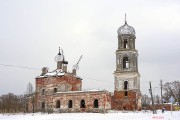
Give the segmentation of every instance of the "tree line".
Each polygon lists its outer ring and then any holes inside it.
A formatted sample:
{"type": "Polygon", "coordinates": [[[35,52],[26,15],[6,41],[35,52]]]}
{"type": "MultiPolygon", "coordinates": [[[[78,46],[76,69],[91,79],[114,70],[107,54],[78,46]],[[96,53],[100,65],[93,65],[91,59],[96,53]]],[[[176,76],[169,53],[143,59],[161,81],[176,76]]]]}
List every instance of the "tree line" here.
{"type": "Polygon", "coordinates": [[[25,103],[26,105],[25,99],[25,95],[14,95],[13,93],[10,93],[0,96],[0,112],[3,113],[11,113],[24,112],[25,108],[25,103]]]}
{"type": "MultiPolygon", "coordinates": [[[[178,80],[171,82],[166,82],[166,83],[162,85],[162,92],[163,90],[162,99],[163,103],[171,103],[171,97],[173,98],[173,102],[176,103],[180,103],[180,81],[176,81],[178,80]]],[[[144,94],[143,96],[142,94],[142,107],[150,106],[151,102],[151,97],[150,99],[149,95],[144,94]]],[[[153,96],[154,98],[154,102],[155,104],[160,105],[161,103],[161,96],[159,95],[155,95],[153,96]]]]}
{"type": "MultiPolygon", "coordinates": [[[[34,91],[33,92],[33,87],[31,83],[28,83],[26,93],[21,95],[16,95],[12,93],[10,93],[3,95],[0,96],[0,113],[13,113],[24,112],[28,112],[28,108],[27,99],[29,96],[33,95],[34,91]]],[[[166,82],[166,83],[162,85],[163,95],[162,94],[163,102],[163,103],[167,103],[171,102],[170,99],[172,96],[174,100],[174,102],[180,103],[180,81],[174,81],[172,82],[166,82]]],[[[142,107],[150,106],[151,102],[151,97],[150,99],[149,95],[144,94],[143,96],[142,94],[142,107]]],[[[159,95],[154,95],[154,103],[157,103],[155,104],[160,105],[161,103],[161,96],[159,95]]]]}
{"type": "Polygon", "coordinates": [[[30,83],[28,83],[27,88],[25,94],[20,95],[16,95],[12,93],[5,94],[0,96],[0,113],[15,113],[24,112],[28,112],[28,106],[27,102],[28,102],[27,98],[31,95],[33,94],[33,85],[30,83]]]}

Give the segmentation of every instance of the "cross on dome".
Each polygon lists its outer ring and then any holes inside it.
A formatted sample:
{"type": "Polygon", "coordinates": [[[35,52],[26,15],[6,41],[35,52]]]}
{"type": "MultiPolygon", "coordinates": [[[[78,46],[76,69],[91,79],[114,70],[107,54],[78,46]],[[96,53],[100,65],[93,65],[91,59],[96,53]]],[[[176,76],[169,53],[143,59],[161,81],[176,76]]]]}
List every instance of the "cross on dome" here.
{"type": "Polygon", "coordinates": [[[63,56],[60,51],[60,47],[59,46],[59,51],[58,55],[55,56],[55,62],[63,61],[63,56]]]}
{"type": "Polygon", "coordinates": [[[130,27],[127,23],[126,17],[126,13],[125,15],[125,24],[123,26],[119,27],[117,31],[118,35],[119,36],[124,35],[125,33],[125,35],[129,34],[130,35],[134,35],[135,37],[135,30],[131,25],[130,27]]]}

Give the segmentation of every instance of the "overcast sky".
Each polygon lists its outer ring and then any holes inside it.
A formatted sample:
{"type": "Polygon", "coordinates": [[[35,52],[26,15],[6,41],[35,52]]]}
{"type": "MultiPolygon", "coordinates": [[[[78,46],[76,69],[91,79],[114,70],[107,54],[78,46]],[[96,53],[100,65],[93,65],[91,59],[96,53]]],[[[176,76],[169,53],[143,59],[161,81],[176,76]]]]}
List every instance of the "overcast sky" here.
{"type": "Polygon", "coordinates": [[[26,87],[29,81],[35,86],[35,77],[41,74],[41,68],[45,66],[49,68],[51,72],[57,67],[54,58],[58,53],[58,47],[63,48],[66,60],[69,62],[68,71],[72,71],[72,67],[77,61],[82,53],[83,57],[79,64],[80,70],[76,73],[83,78],[83,89],[105,89],[112,92],[114,89],[114,76],[113,74],[115,70],[115,52],[118,46],[117,29],[124,24],[124,14],[127,13],[127,23],[131,26],[133,26],[136,32],[136,49],[138,50],[139,56],[138,65],[141,76],[141,93],[149,95],[148,91],[149,87],[149,81],[151,81],[155,91],[159,91],[160,78],[164,83],[168,81],[180,80],[180,0],[96,0],[0,0],[0,83],[0,95],[10,92],[17,94],[22,94],[26,91],[26,87]],[[37,69],[27,69],[4,66],[1,64],[23,66],[37,69]]]}

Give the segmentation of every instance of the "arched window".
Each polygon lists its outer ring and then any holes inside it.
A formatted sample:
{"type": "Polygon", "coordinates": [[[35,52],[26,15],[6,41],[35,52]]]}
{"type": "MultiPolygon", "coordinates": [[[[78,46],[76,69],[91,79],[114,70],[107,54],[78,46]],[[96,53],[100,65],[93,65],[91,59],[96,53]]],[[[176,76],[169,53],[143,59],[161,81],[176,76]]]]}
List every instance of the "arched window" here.
{"type": "Polygon", "coordinates": [[[128,91],[125,91],[124,95],[127,96],[128,96],[128,91]]]}
{"type": "Polygon", "coordinates": [[[127,90],[128,88],[128,81],[125,81],[124,84],[124,90],[127,90]]]}
{"type": "Polygon", "coordinates": [[[57,88],[54,88],[54,93],[58,92],[57,91],[57,88]]]}
{"type": "Polygon", "coordinates": [[[129,61],[128,57],[124,57],[123,60],[123,68],[129,68],[129,61]]]}
{"type": "Polygon", "coordinates": [[[128,46],[128,42],[126,38],[124,41],[124,49],[130,48],[128,46]]]}
{"type": "Polygon", "coordinates": [[[72,108],[73,105],[72,100],[69,100],[68,104],[68,108],[72,108]]]}
{"type": "Polygon", "coordinates": [[[85,108],[85,100],[81,100],[80,104],[80,108],[85,108]]]}
{"type": "Polygon", "coordinates": [[[98,100],[96,98],[94,101],[94,108],[98,108],[99,104],[98,106],[98,100]]]}
{"type": "Polygon", "coordinates": [[[45,102],[42,102],[42,104],[41,108],[44,109],[45,109],[45,102]]]}
{"type": "Polygon", "coordinates": [[[60,108],[60,100],[59,100],[57,101],[56,102],[56,108],[60,108]]]}
{"type": "Polygon", "coordinates": [[[42,89],[42,95],[46,94],[45,93],[45,89],[42,89]]]}

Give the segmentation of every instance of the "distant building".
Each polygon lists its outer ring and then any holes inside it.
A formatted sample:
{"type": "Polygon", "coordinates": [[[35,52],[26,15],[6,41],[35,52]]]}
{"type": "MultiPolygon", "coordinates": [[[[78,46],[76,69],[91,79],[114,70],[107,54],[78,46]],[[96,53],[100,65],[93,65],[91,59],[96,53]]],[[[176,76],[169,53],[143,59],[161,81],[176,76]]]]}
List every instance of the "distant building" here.
{"type": "Polygon", "coordinates": [[[104,112],[111,109],[122,110],[141,110],[141,104],[140,81],[140,75],[138,71],[138,53],[135,47],[135,32],[134,28],[128,25],[125,20],[125,24],[118,29],[118,49],[116,52],[116,70],[114,73],[115,82],[114,95],[109,92],[104,90],[102,91],[98,90],[82,91],[82,79],[76,75],[76,71],[78,67],[78,62],[73,68],[72,72],[67,72],[67,66],[68,62],[66,62],[62,51],[62,54],[59,48],[59,54],[54,58],[57,63],[57,69],[51,72],[48,71],[48,68],[44,67],[40,76],[36,77],[36,90],[34,95],[29,98],[28,107],[29,111],[43,111],[66,112],[104,112]]]}

